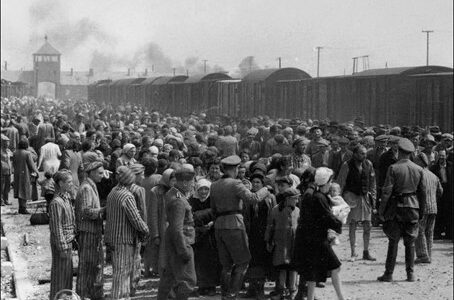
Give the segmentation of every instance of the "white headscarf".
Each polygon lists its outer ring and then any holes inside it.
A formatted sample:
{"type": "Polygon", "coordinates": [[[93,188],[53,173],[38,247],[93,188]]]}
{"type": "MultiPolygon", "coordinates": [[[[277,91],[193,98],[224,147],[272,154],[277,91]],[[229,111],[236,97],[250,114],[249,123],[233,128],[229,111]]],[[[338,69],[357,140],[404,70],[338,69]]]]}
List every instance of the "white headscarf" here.
{"type": "Polygon", "coordinates": [[[202,178],[203,179],[199,179],[196,184],[196,190],[195,188],[194,198],[196,198],[200,200],[202,202],[206,201],[209,196],[209,192],[206,197],[202,199],[198,192],[199,189],[203,187],[206,187],[210,189],[211,185],[211,183],[209,180],[202,178]]]}

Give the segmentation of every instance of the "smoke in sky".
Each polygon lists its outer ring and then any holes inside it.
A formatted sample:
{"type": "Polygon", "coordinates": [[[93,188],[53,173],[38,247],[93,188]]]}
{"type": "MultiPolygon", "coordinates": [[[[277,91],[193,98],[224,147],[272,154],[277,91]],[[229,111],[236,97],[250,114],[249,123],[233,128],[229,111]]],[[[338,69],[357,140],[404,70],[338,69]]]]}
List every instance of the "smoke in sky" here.
{"type": "MultiPolygon", "coordinates": [[[[238,67],[239,68],[238,75],[241,79],[243,77],[252,71],[260,69],[260,68],[254,57],[255,56],[248,56],[244,58],[243,58],[238,67]]],[[[236,77],[238,77],[237,76],[233,76],[236,77]]]]}

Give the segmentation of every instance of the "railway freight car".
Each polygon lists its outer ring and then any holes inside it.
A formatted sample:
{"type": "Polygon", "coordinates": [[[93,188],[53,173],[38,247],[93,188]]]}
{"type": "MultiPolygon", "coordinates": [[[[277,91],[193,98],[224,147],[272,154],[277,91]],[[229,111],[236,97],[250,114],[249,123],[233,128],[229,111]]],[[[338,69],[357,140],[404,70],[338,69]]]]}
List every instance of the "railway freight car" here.
{"type": "Polygon", "coordinates": [[[291,118],[296,117],[304,119],[310,118],[321,119],[327,118],[343,122],[351,120],[358,116],[362,117],[367,124],[421,125],[440,125],[446,130],[452,130],[452,125],[446,116],[441,117],[445,110],[450,111],[452,117],[452,69],[438,66],[429,66],[425,67],[397,68],[364,71],[351,76],[329,77],[307,80],[283,81],[277,82],[277,89],[280,93],[279,101],[284,107],[278,116],[291,118]]]}
{"type": "Polygon", "coordinates": [[[240,90],[239,117],[243,117],[261,115],[267,115],[272,117],[283,116],[286,109],[286,103],[279,101],[280,91],[277,82],[284,80],[298,80],[311,78],[311,76],[302,70],[295,68],[282,68],[280,69],[268,69],[252,71],[243,78],[240,84],[240,90]]]}
{"type": "Polygon", "coordinates": [[[159,77],[147,86],[147,98],[145,99],[146,107],[158,110],[165,113],[172,111],[172,89],[170,84],[175,83],[183,82],[189,77],[180,75],[179,76],[169,77],[165,76],[159,77]]]}
{"type": "Polygon", "coordinates": [[[169,88],[171,97],[170,102],[171,104],[167,112],[177,115],[184,115],[193,112],[204,112],[209,113],[217,107],[217,97],[218,95],[216,81],[230,79],[231,77],[223,73],[212,73],[208,74],[195,75],[188,78],[184,81],[185,82],[169,84],[169,88]]]}

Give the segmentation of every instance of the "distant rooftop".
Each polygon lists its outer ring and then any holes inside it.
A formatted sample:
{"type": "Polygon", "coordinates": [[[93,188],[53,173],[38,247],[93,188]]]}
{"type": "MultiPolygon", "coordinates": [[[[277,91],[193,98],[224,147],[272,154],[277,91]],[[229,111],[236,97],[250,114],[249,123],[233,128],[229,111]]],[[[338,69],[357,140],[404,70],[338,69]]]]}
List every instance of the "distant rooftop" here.
{"type": "Polygon", "coordinates": [[[407,75],[426,74],[446,72],[452,72],[454,69],[446,67],[433,65],[431,66],[427,66],[405,67],[389,68],[377,69],[373,69],[367,70],[353,74],[353,76],[371,76],[394,75],[407,75]]]}

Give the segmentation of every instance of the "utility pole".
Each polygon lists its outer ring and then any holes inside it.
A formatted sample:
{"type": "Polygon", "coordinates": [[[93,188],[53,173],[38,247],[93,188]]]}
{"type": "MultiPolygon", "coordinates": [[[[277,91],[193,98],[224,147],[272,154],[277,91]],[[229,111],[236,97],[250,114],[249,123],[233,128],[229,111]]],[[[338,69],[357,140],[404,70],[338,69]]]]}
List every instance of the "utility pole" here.
{"type": "Polygon", "coordinates": [[[353,70],[352,74],[355,74],[357,71],[358,67],[357,62],[358,64],[358,58],[360,57],[354,57],[352,58],[353,60],[353,70]]]}
{"type": "Polygon", "coordinates": [[[426,64],[428,67],[429,63],[429,34],[435,31],[431,30],[422,30],[423,33],[426,33],[427,44],[426,47],[426,64]]]}
{"type": "Polygon", "coordinates": [[[278,65],[279,69],[281,69],[281,57],[278,57],[279,64],[278,65]]]}
{"type": "Polygon", "coordinates": [[[319,73],[320,59],[320,51],[323,47],[318,46],[316,47],[317,51],[317,77],[319,77],[319,73]]]}
{"type": "Polygon", "coordinates": [[[204,64],[204,72],[206,75],[206,66],[207,60],[203,60],[204,64]]]}
{"type": "Polygon", "coordinates": [[[173,70],[173,74],[174,78],[176,74],[175,71],[176,73],[176,68],[172,68],[173,70]]]}
{"type": "Polygon", "coordinates": [[[187,68],[186,70],[186,76],[190,77],[189,76],[189,72],[187,68]]]}

